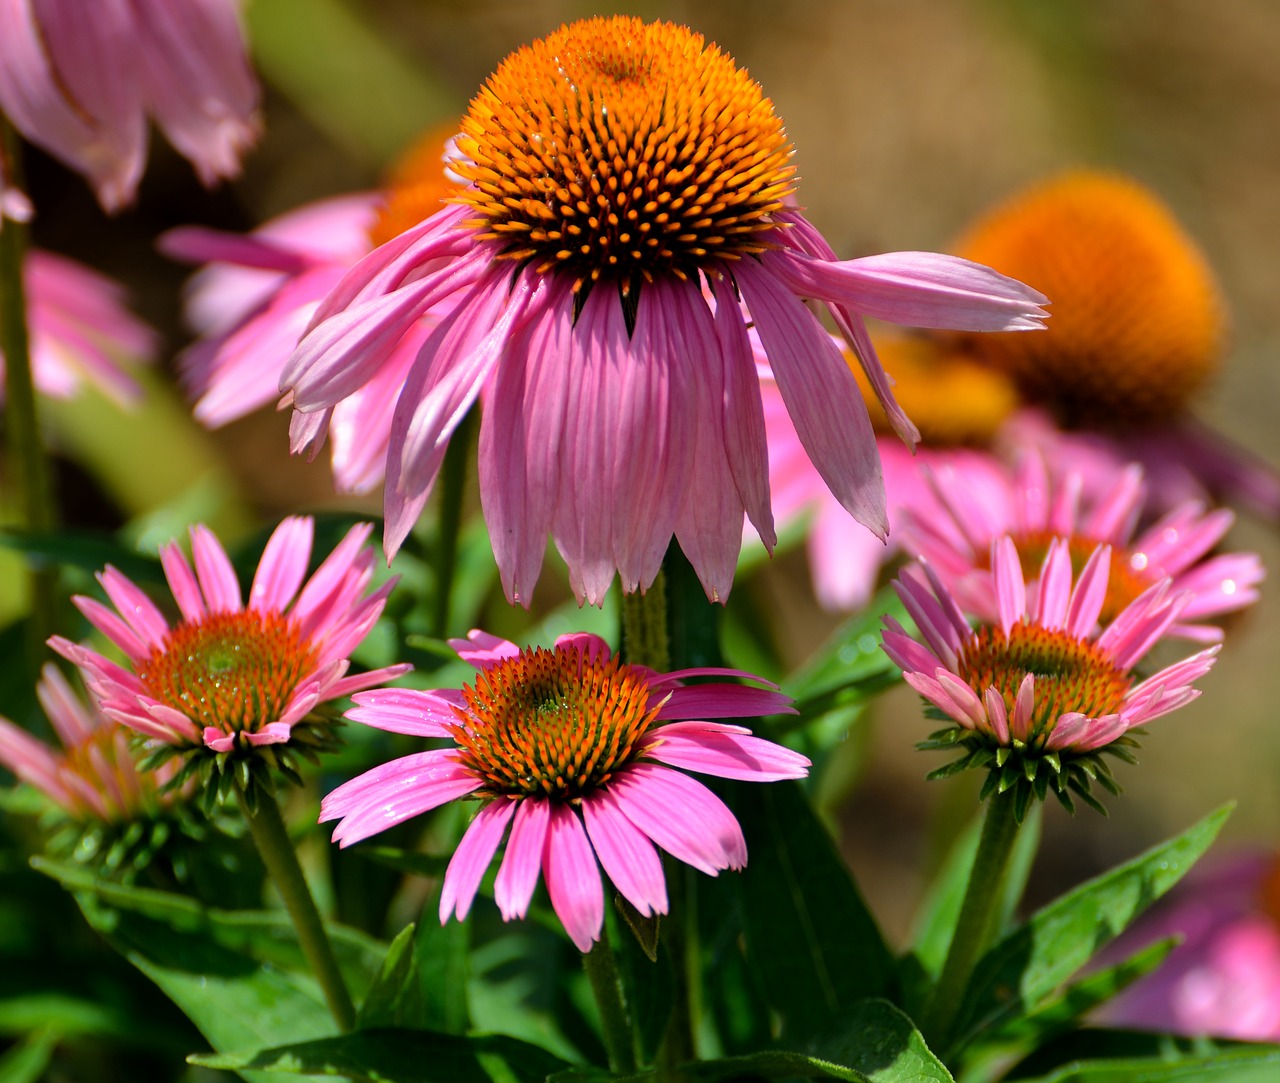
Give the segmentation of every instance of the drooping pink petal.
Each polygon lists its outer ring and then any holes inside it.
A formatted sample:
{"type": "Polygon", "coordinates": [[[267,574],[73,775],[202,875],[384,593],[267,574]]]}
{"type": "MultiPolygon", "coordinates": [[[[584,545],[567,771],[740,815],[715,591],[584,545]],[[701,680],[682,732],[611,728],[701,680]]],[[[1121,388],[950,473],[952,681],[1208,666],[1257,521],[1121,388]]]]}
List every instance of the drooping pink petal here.
{"type": "Polygon", "coordinates": [[[582,952],[587,953],[599,937],[603,922],[604,896],[598,867],[592,847],[581,821],[570,807],[558,803],[550,806],[550,817],[542,862],[543,874],[553,908],[576,947],[582,952]]]}
{"type": "Polygon", "coordinates": [[[466,919],[480,884],[500,844],[519,802],[502,798],[498,798],[485,804],[467,829],[447,867],[442,886],[439,913],[442,925],[455,910],[459,920],[466,919]]]}
{"type": "Polygon", "coordinates": [[[539,799],[525,799],[518,803],[505,853],[495,881],[495,900],[504,919],[523,918],[527,912],[541,869],[550,820],[551,802],[539,799]]]}
{"type": "Polygon", "coordinates": [[[743,727],[697,721],[672,723],[650,730],[645,739],[645,755],[669,765],[726,778],[764,782],[806,777],[810,762],[807,758],[773,742],[756,737],[743,727]]]}
{"type": "Polygon", "coordinates": [[[613,885],[644,916],[668,913],[668,899],[660,856],[647,835],[634,825],[618,807],[615,799],[605,787],[583,799],[582,808],[586,829],[596,855],[613,885]]]}

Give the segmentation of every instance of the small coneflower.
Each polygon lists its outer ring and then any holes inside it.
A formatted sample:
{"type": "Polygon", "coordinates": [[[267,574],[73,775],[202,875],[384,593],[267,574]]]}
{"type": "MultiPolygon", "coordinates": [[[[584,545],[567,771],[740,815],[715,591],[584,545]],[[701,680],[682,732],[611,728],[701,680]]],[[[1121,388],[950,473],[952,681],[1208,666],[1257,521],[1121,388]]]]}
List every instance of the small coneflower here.
{"type": "MultiPolygon", "coordinates": [[[[272,219],[245,237],[197,227],[179,227],[160,236],[159,248],[173,259],[206,264],[187,285],[186,319],[200,338],[179,356],[180,372],[197,420],[214,429],[277,401],[283,368],[321,300],[354,264],[410,221],[416,222],[436,211],[458,186],[446,171],[446,134],[434,130],[417,143],[394,169],[383,190],[335,197],[308,204],[272,219]]],[[[437,321],[429,311],[406,333],[375,378],[336,406],[327,426],[335,485],[343,492],[367,492],[381,482],[389,444],[393,408],[409,366],[437,321]]],[[[325,434],[313,431],[309,436],[317,445],[325,434]]],[[[308,415],[306,422],[321,423],[321,415],[308,415]]]]}
{"type": "Polygon", "coordinates": [[[281,523],[266,544],[245,605],[233,567],[217,538],[202,525],[191,528],[194,571],[176,542],[161,547],[161,560],[181,618],[173,625],[138,586],[110,565],[98,577],[111,605],[80,595],[73,600],[81,611],[129,660],[126,668],[93,650],[57,636],[49,644],[80,668],[104,715],[154,741],[157,762],[182,754],[185,768],[199,767],[211,794],[225,791],[234,781],[229,760],[245,763],[240,780],[266,781],[265,769],[273,765],[294,778],[294,752],[310,757],[335,745],[334,719],[324,704],[399,676],[411,667],[402,664],[349,676],[349,655],[375,625],[393,582],[367,594],[376,557],[365,544],[371,529],[367,524],[354,526],[305,584],[315,528],[310,518],[292,516],[281,523]]]}
{"type": "Polygon", "coordinates": [[[1227,509],[1208,510],[1194,501],[1181,504],[1144,529],[1137,529],[1147,503],[1142,469],[1134,464],[1121,471],[1102,467],[1102,476],[1089,478],[1072,462],[1052,473],[1039,453],[1026,452],[1014,469],[991,474],[988,485],[976,486],[944,473],[928,475],[935,500],[928,509],[912,506],[903,510],[903,544],[909,552],[930,562],[966,610],[992,621],[996,616],[990,557],[992,541],[1005,534],[1012,538],[1028,581],[1035,576],[1053,539],[1065,541],[1077,575],[1100,543],[1112,547],[1111,569],[1100,619],[1108,623],[1148,588],[1169,577],[1174,591],[1190,595],[1170,634],[1207,642],[1222,638],[1220,628],[1202,622],[1247,607],[1258,599],[1257,586],[1266,575],[1259,557],[1252,552],[1210,555],[1228,531],[1235,516],[1227,509]]]}
{"type": "Polygon", "coordinates": [[[483,802],[447,868],[440,905],[440,920],[466,916],[493,856],[511,828],[495,885],[496,900],[505,920],[526,915],[541,872],[553,907],[573,942],[585,953],[600,935],[604,910],[600,866],[619,893],[643,915],[667,912],[667,892],[658,848],[710,875],[746,864],[746,846],[738,823],[726,804],[684,770],[752,782],[804,777],[809,760],[738,726],[706,719],[741,718],[789,711],[790,700],[764,681],[736,671],[704,668],[663,674],[618,660],[600,638],[586,634],[561,636],[552,648],[520,648],[491,635],[474,630],[468,639],[450,641],[461,657],[479,670],[474,684],[457,691],[383,690],[359,695],[347,717],[381,729],[452,742],[378,767],[336,789],[322,801],[321,821],[340,819],[333,838],[346,846],[452,800],[471,796],[483,802]],[[720,676],[749,679],[767,687],[718,683],[686,685],[683,679],[720,676]]]}
{"type": "MultiPolygon", "coordinates": [[[[122,406],[134,403],[141,391],[128,370],[131,364],[153,361],[159,340],[153,330],[127,310],[122,286],[72,259],[33,248],[24,258],[23,273],[30,338],[32,376],[37,392],[64,399],[75,394],[83,384],[91,385],[122,406]]],[[[0,377],[3,373],[3,357],[0,353],[0,377]]],[[[0,380],[0,400],[3,396],[3,380],[0,380]]]]}
{"type": "Polygon", "coordinates": [[[911,637],[894,618],[885,616],[884,648],[906,679],[951,726],[934,734],[921,748],[964,750],[964,756],[930,775],[939,778],[969,767],[989,769],[981,796],[1014,790],[1019,821],[1032,798],[1042,799],[1050,788],[1069,810],[1073,793],[1100,810],[1091,782],[1118,793],[1104,753],[1132,760],[1130,731],[1197,698],[1193,682],[1209,671],[1219,647],[1210,647],[1139,682],[1133,668],[1181,615],[1191,595],[1172,592],[1168,578],[1151,586],[1101,629],[1098,623],[1106,597],[1112,550],[1106,544],[1096,548],[1077,577],[1073,572],[1069,546],[1058,538],[1050,543],[1036,583],[1029,590],[1015,543],[1007,535],[992,542],[991,562],[997,609],[997,623],[971,628],[956,600],[929,565],[910,565],[894,585],[920,633],[911,637]]]}
{"type": "Polygon", "coordinates": [[[914,454],[892,433],[888,419],[859,377],[868,401],[885,483],[889,536],[883,540],[868,532],[837,502],[806,454],[773,379],[761,377],[761,386],[769,460],[769,479],[775,517],[781,531],[796,521],[806,521],[810,569],[816,598],[824,607],[835,611],[858,609],[870,599],[881,568],[898,553],[901,521],[909,508],[928,519],[942,511],[924,473],[927,467],[965,488],[980,490],[999,484],[1004,469],[990,447],[1004,421],[1018,404],[1015,391],[1004,376],[921,337],[876,337],[876,348],[895,385],[895,395],[921,431],[921,445],[914,454]]]}
{"type": "Polygon", "coordinates": [[[1044,409],[1067,432],[1047,444],[1052,455],[1110,452],[1112,462],[1142,461],[1159,503],[1166,509],[1189,495],[1198,480],[1201,493],[1229,495],[1273,516],[1280,515],[1280,476],[1194,421],[1194,404],[1222,363],[1228,338],[1226,308],[1206,258],[1156,195],[1124,175],[1077,170],[1018,193],[977,222],[953,250],[1030,283],[1053,298],[1053,317],[1042,336],[976,336],[966,343],[977,358],[1010,374],[1028,401],[1044,409]]]}
{"type": "Polygon", "coordinates": [[[575,22],[513,53],[492,74],[465,114],[452,168],[468,182],[450,206],[403,232],[360,262],[324,301],[282,378],[299,412],[321,415],[376,377],[423,311],[452,297],[455,305],[417,355],[396,405],[387,471],[385,547],[395,552],[423,509],[451,435],[477,398],[484,395],[478,460],[482,503],[506,594],[527,606],[550,533],[567,563],[575,593],[597,604],[617,574],[627,592],[650,586],[674,535],[712,598],[728,596],[739,550],[744,512],[767,545],[773,545],[763,419],[747,322],[754,324],[806,453],[840,502],[878,535],[886,530],[879,464],[865,406],[844,357],[802,299],[823,302],[851,342],[897,433],[912,441],[916,431],[894,401],[862,321],[865,315],[921,326],[989,330],[1039,327],[1041,294],[979,265],[934,253],[895,253],[842,262],[789,200],[795,188],[792,147],[770,100],[729,56],[686,27],[619,16],[575,22]]]}
{"type": "Polygon", "coordinates": [[[147,156],[148,118],[153,119],[176,149],[191,162],[205,185],[239,173],[241,152],[257,139],[259,88],[247,60],[236,0],[131,0],[127,3],[56,4],[22,0],[6,0],[0,11],[5,32],[0,35],[0,110],[22,135],[83,175],[94,189],[103,208],[112,213],[133,202],[147,156]]]}

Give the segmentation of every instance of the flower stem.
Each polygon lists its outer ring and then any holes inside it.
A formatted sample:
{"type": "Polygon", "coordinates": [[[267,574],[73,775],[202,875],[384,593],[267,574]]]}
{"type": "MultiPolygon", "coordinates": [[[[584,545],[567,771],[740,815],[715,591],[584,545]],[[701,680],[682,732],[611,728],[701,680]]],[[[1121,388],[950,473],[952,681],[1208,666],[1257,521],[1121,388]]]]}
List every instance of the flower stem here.
{"type": "Polygon", "coordinates": [[[306,881],[274,796],[262,786],[255,789],[255,804],[252,808],[243,791],[236,787],[237,800],[262,859],[280,894],[296,930],[300,944],[320,984],[331,1012],[340,1030],[351,1031],[355,1021],[355,1010],[319,913],[306,881]]]}
{"type": "Polygon", "coordinates": [[[669,635],[667,623],[666,574],[660,570],[655,580],[648,590],[642,593],[624,594],[622,600],[623,653],[628,663],[646,666],[659,672],[664,672],[670,668],[669,647],[669,635]]]}
{"type": "Polygon", "coordinates": [[[963,996],[976,965],[989,943],[1000,908],[1009,861],[1020,825],[1016,816],[1016,788],[991,797],[987,804],[980,838],[957,922],[939,980],[924,1015],[922,1029],[934,1049],[945,1049],[952,1036],[950,1032],[963,1005],[963,996]]]}
{"type": "Polygon", "coordinates": [[[441,639],[449,632],[450,604],[457,563],[457,554],[462,518],[469,451],[476,422],[474,408],[461,421],[449,441],[441,471],[440,499],[438,509],[435,567],[436,590],[432,614],[432,634],[441,639]]]}
{"type": "Polygon", "coordinates": [[[624,1001],[620,980],[606,930],[599,941],[583,957],[583,964],[599,1011],[610,1070],[616,1074],[633,1073],[637,1066],[632,1031],[624,1001]]]}
{"type": "MultiPolygon", "coordinates": [[[[0,355],[4,358],[7,444],[7,457],[18,498],[17,504],[22,527],[35,534],[51,533],[56,521],[49,461],[41,437],[38,408],[32,371],[23,268],[27,245],[27,229],[23,223],[7,220],[0,227],[0,355]]],[[[55,627],[56,570],[52,566],[31,568],[32,604],[31,637],[38,650],[55,627]]],[[[0,116],[0,173],[14,186],[22,185],[17,137],[12,128],[0,116]]]]}

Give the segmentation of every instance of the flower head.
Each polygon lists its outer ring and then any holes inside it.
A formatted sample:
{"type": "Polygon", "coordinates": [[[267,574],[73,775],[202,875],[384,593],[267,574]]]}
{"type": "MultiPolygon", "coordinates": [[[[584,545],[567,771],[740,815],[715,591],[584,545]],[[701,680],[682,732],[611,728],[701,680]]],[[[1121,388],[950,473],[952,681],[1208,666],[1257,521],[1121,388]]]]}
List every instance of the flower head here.
{"type": "Polygon", "coordinates": [[[478,669],[475,683],[458,691],[386,690],[359,695],[348,718],[394,732],[448,739],[452,744],[392,761],[340,786],[322,802],[321,821],[340,819],[333,839],[346,846],[454,799],[471,796],[483,801],[446,871],[439,915],[466,917],[485,871],[511,827],[494,889],[505,920],[526,915],[541,869],[554,909],[577,947],[586,952],[601,932],[604,899],[597,860],[615,887],[642,915],[667,912],[667,893],[657,847],[710,875],[746,864],[746,845],[734,815],[710,790],[673,767],[752,782],[804,777],[808,760],[737,726],[705,719],[769,714],[788,710],[789,700],[770,686],[681,683],[688,677],[729,676],[760,680],[734,670],[702,669],[663,674],[619,661],[600,638],[586,634],[561,636],[552,648],[524,648],[475,630],[468,639],[451,641],[460,656],[478,669]]]}
{"type": "Polygon", "coordinates": [[[1118,793],[1103,752],[1130,760],[1131,730],[1184,705],[1199,695],[1191,684],[1209,670],[1219,648],[1211,647],[1138,682],[1133,668],[1179,617],[1192,596],[1172,591],[1167,578],[1149,588],[1108,623],[1099,628],[1111,561],[1110,546],[1097,547],[1078,576],[1073,574],[1070,549],[1061,538],[1050,542],[1038,580],[1028,589],[1015,543],[1005,535],[992,543],[993,584],[996,594],[997,623],[971,628],[953,595],[928,564],[908,567],[894,586],[920,631],[917,640],[886,615],[883,647],[907,680],[953,726],[934,735],[922,748],[962,747],[967,755],[934,773],[935,778],[968,767],[990,768],[982,796],[1016,787],[1020,818],[1032,797],[1043,798],[1049,787],[1071,809],[1071,790],[1093,807],[1101,807],[1090,792],[1091,780],[1118,793]]]}
{"type": "Polygon", "coordinates": [[[126,655],[128,668],[58,636],[49,643],[80,668],[106,716],[158,742],[161,751],[206,753],[205,757],[246,756],[252,768],[260,762],[253,750],[267,754],[275,765],[289,772],[293,750],[308,756],[332,746],[331,720],[321,708],[324,703],[389,680],[411,668],[404,664],[348,676],[349,656],[378,620],[393,581],[366,595],[375,557],[364,544],[371,530],[367,524],[354,527],[304,585],[314,535],[311,518],[286,518],[268,540],[245,605],[233,567],[216,537],[202,525],[191,528],[195,572],[175,542],[161,548],[161,560],[181,618],[172,625],[141,589],[110,565],[98,577],[112,606],[81,595],[73,600],[91,623],[126,655]]]}
{"type": "Polygon", "coordinates": [[[126,0],[120,3],[65,3],[46,0],[1,0],[0,5],[0,109],[22,135],[85,176],[106,211],[117,211],[133,201],[147,155],[147,117],[154,119],[175,148],[194,165],[204,184],[238,174],[240,153],[257,138],[259,89],[247,62],[235,0],[126,0]]]}
{"type": "MultiPolygon", "coordinates": [[[[126,310],[121,286],[69,258],[34,249],[25,256],[23,275],[30,332],[33,381],[38,392],[63,399],[74,394],[85,381],[118,403],[128,404],[139,398],[140,390],[128,371],[126,362],[152,361],[157,348],[156,332],[126,310]]],[[[4,359],[0,354],[0,375],[4,359]]]]}
{"type": "Polygon", "coordinates": [[[1110,575],[1100,619],[1108,623],[1148,588],[1169,577],[1174,591],[1191,595],[1170,633],[1209,642],[1222,638],[1220,629],[1202,621],[1244,608],[1258,599],[1257,585],[1265,575],[1259,556],[1250,552],[1210,555],[1229,529],[1235,516],[1226,508],[1207,512],[1199,502],[1185,502],[1142,530],[1137,529],[1146,503],[1142,469],[1134,465],[1119,470],[1101,466],[1087,482],[1085,472],[1069,459],[1067,468],[1052,473],[1038,452],[1023,454],[1014,470],[993,473],[984,487],[959,482],[953,473],[937,472],[927,475],[934,499],[932,506],[913,505],[903,509],[904,544],[911,553],[928,561],[966,609],[989,621],[996,618],[990,554],[992,541],[1005,534],[1013,540],[1028,582],[1034,578],[1054,538],[1065,542],[1077,574],[1100,543],[1112,547],[1110,575]]]}
{"type": "MultiPolygon", "coordinates": [[[[744,512],[767,545],[773,544],[762,409],[747,322],[753,322],[806,452],[841,504],[879,535],[885,533],[883,485],[865,406],[844,358],[802,298],[825,303],[852,344],[897,433],[912,441],[916,432],[894,401],[863,324],[863,315],[919,325],[984,330],[1038,327],[1042,295],[974,263],[928,253],[901,253],[843,262],[787,199],[795,186],[789,141],[769,99],[729,56],[685,27],[616,16],[572,23],[516,52],[500,65],[470,105],[452,169],[469,182],[449,206],[395,237],[357,264],[323,302],[283,374],[297,411],[319,418],[379,374],[424,310],[452,298],[452,309],[416,354],[396,405],[387,467],[385,548],[396,551],[425,504],[451,435],[476,398],[484,396],[478,465],[483,508],[507,597],[527,605],[551,533],[579,596],[598,604],[616,574],[628,592],[649,586],[674,535],[712,598],[725,598],[731,586],[744,512]]],[[[323,426],[320,420],[296,426],[295,451],[323,426]]]]}

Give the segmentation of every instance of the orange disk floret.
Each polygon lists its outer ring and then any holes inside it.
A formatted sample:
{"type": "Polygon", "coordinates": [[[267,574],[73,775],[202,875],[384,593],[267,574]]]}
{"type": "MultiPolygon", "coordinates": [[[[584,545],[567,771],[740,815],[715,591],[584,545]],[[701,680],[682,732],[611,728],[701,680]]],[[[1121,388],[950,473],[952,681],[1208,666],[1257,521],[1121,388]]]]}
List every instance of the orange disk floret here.
{"type": "Polygon", "coordinates": [[[1144,187],[1123,176],[1076,171],[1035,188],[995,209],[958,243],[956,252],[1030,284],[1049,296],[1051,317],[1044,333],[976,335],[970,345],[978,357],[1010,373],[1028,398],[1052,409],[1064,423],[1121,428],[1164,420],[1183,411],[1221,361],[1226,335],[1224,306],[1207,262],[1164,205],[1144,187]]]}
{"type": "MultiPolygon", "coordinates": [[[[919,429],[924,446],[989,446],[1002,422],[1018,407],[1018,397],[1012,382],[1001,373],[974,361],[932,338],[902,336],[876,340],[876,350],[886,371],[893,377],[895,398],[919,429]]],[[[874,429],[881,434],[893,433],[892,426],[855,357],[845,354],[867,404],[874,429]]]]}
{"type": "Polygon", "coordinates": [[[484,239],[503,241],[505,258],[533,261],[540,272],[558,268],[574,276],[576,287],[605,278],[618,281],[624,291],[659,274],[691,279],[711,262],[761,252],[793,183],[792,150],[781,121],[759,86],[720,49],[684,26],[620,16],[594,18],[570,24],[508,56],[471,103],[458,146],[465,159],[456,170],[475,183],[458,197],[478,212],[470,223],[484,239]]]}
{"type": "Polygon", "coordinates": [[[448,198],[455,194],[460,185],[446,173],[446,154],[449,140],[458,134],[456,125],[442,125],[431,129],[411,145],[392,166],[384,186],[384,198],[369,232],[370,242],[376,247],[406,231],[441,209],[448,198]]]}

